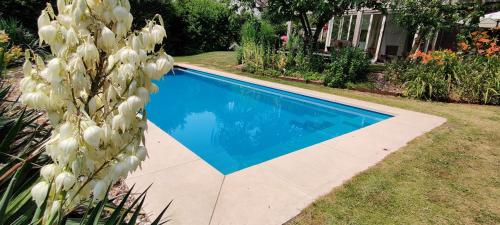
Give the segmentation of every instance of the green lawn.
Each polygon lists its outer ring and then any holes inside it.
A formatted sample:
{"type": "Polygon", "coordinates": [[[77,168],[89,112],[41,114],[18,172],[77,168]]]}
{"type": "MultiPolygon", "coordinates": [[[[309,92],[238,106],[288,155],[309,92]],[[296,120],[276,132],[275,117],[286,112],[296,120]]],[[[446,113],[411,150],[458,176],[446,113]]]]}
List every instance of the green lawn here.
{"type": "Polygon", "coordinates": [[[213,52],[193,56],[175,57],[176,62],[183,62],[300,87],[343,96],[436,115],[448,118],[447,123],[412,141],[405,147],[389,156],[379,164],[364,172],[319,199],[304,210],[295,218],[288,222],[289,225],[302,224],[367,224],[371,225],[380,224],[500,224],[500,106],[489,106],[440,103],[419,101],[398,97],[386,96],[339,89],[335,89],[314,85],[287,81],[266,77],[261,77],[241,72],[234,68],[236,61],[233,52],[213,52]]]}

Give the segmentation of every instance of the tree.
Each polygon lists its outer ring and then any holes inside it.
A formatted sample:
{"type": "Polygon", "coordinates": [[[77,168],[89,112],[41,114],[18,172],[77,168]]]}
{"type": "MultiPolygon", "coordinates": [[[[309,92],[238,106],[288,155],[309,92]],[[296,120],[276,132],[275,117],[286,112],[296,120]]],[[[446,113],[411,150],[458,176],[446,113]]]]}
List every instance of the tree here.
{"type": "Polygon", "coordinates": [[[311,50],[316,49],[319,36],[324,25],[334,16],[342,16],[347,10],[364,7],[377,8],[382,9],[383,1],[377,0],[327,0],[329,1],[321,0],[269,0],[268,5],[268,13],[290,20],[294,20],[299,22],[304,32],[304,40],[306,49],[311,50]]]}
{"type": "Polygon", "coordinates": [[[421,45],[425,39],[430,38],[429,35],[440,30],[448,30],[458,26],[461,24],[473,27],[479,23],[480,16],[484,15],[482,8],[482,1],[451,3],[451,1],[435,0],[394,0],[389,7],[393,10],[393,15],[396,22],[401,26],[407,29],[411,33],[417,34],[412,47],[411,53],[415,52],[421,45]]]}

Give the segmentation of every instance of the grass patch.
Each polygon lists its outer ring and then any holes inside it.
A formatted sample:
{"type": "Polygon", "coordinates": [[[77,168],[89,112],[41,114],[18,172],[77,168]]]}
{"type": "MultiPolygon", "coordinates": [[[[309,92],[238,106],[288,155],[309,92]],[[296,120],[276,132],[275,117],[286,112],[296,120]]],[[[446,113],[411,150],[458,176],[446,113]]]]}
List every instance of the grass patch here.
{"type": "Polygon", "coordinates": [[[390,155],[380,163],[355,177],[313,203],[287,224],[292,225],[312,224],[316,225],[329,224],[490,224],[500,224],[500,106],[471,105],[420,101],[399,97],[388,96],[320,86],[259,76],[242,72],[236,69],[236,61],[233,52],[213,52],[198,55],[175,58],[176,62],[183,62],[261,79],[343,96],[445,117],[449,119],[447,123],[412,141],[404,148],[390,155]]]}

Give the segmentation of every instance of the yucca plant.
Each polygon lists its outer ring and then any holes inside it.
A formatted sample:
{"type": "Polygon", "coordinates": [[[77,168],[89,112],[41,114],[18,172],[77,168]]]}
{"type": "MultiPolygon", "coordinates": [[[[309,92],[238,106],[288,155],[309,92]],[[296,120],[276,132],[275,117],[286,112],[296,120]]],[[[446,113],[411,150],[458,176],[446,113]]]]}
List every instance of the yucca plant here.
{"type": "Polygon", "coordinates": [[[50,163],[50,159],[46,156],[42,154],[43,150],[43,145],[50,135],[50,126],[41,118],[41,114],[34,110],[24,108],[14,100],[7,100],[11,87],[1,87],[0,94],[0,191],[1,195],[0,208],[0,224],[11,224],[18,220],[23,221],[21,218],[23,214],[27,217],[36,209],[36,205],[31,201],[30,188],[38,179],[40,166],[50,163]]]}
{"type": "MultiPolygon", "coordinates": [[[[52,162],[45,153],[44,145],[50,135],[51,128],[40,112],[22,107],[17,101],[8,99],[12,87],[6,86],[0,86],[0,225],[15,224],[39,224],[42,213],[47,205],[43,204],[39,209],[31,197],[30,191],[40,178],[40,168],[52,162]]],[[[141,194],[130,204],[126,206],[127,202],[131,201],[130,197],[132,190],[131,188],[120,201],[118,205],[111,204],[119,200],[106,198],[98,202],[86,202],[77,210],[64,216],[54,217],[52,224],[103,224],[107,225],[120,224],[136,224],[142,206],[146,195],[146,190],[141,194]]],[[[166,222],[160,220],[168,206],[163,211],[151,224],[160,224],[166,222]]]]}

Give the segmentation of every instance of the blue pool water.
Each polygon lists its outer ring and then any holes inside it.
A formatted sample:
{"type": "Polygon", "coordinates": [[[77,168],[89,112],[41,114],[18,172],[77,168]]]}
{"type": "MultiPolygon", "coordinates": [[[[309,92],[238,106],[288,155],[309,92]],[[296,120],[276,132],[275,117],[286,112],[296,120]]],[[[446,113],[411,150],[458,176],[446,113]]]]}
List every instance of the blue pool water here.
{"type": "Polygon", "coordinates": [[[148,117],[151,121],[222,173],[228,174],[312,145],[355,130],[368,126],[391,117],[390,115],[383,114],[358,108],[257,85],[191,69],[176,68],[164,78],[156,83],[160,88],[159,92],[151,96],[151,100],[147,107],[148,117]]]}

